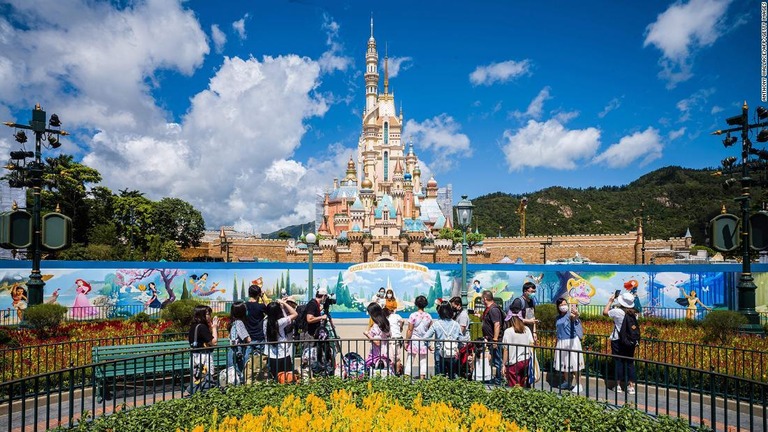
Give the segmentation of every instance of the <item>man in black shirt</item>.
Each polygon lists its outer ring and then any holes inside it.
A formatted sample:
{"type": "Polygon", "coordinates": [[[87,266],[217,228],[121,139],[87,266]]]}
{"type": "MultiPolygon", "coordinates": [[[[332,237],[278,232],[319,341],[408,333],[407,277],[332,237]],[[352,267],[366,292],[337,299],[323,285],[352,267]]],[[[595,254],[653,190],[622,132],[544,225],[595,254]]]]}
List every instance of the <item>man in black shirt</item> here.
{"type": "Polygon", "coordinates": [[[317,292],[315,298],[306,305],[305,313],[307,324],[307,331],[303,334],[303,339],[311,339],[312,341],[305,344],[305,348],[315,346],[317,359],[313,372],[329,375],[332,375],[333,371],[329,361],[332,355],[329,343],[324,340],[317,340],[320,328],[324,326],[328,318],[324,310],[324,305],[328,296],[326,288],[320,288],[317,292]]]}
{"type": "Polygon", "coordinates": [[[495,369],[495,375],[493,383],[497,385],[502,385],[502,379],[501,373],[502,367],[502,362],[501,347],[499,343],[502,333],[502,324],[504,317],[502,310],[495,302],[491,291],[485,290],[481,295],[485,308],[482,317],[482,331],[484,339],[490,344],[488,346],[491,351],[491,361],[492,365],[495,369]]]}
{"type": "Polygon", "coordinates": [[[266,310],[266,306],[264,303],[262,291],[260,286],[256,284],[252,284],[249,288],[249,300],[245,303],[247,311],[246,319],[244,323],[253,344],[248,347],[245,358],[249,360],[251,353],[261,354],[263,353],[265,338],[263,327],[263,322],[266,310]]]}
{"type": "Polygon", "coordinates": [[[535,300],[534,296],[536,292],[536,285],[532,282],[528,281],[523,284],[522,289],[522,295],[514,300],[513,299],[512,307],[523,312],[523,322],[530,329],[534,339],[534,343],[538,342],[536,327],[537,321],[535,318],[535,300]]]}
{"type": "Polygon", "coordinates": [[[317,291],[315,298],[306,305],[307,335],[311,338],[316,338],[318,329],[324,324],[328,317],[323,312],[324,303],[328,295],[326,289],[322,288],[317,291]]]}

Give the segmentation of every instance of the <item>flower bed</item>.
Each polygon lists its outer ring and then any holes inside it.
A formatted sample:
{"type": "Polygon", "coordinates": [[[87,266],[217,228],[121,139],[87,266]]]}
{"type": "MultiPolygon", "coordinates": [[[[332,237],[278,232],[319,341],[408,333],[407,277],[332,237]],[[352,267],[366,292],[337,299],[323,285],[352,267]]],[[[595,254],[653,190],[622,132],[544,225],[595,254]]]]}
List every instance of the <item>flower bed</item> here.
{"type": "Polygon", "coordinates": [[[529,429],[520,428],[514,423],[504,419],[499,412],[493,411],[478,403],[472,403],[469,409],[469,415],[464,416],[461,410],[452,407],[442,402],[435,402],[425,405],[420,397],[415,400],[412,408],[405,407],[397,400],[382,392],[371,392],[363,398],[362,403],[358,406],[350,390],[336,390],[331,394],[329,404],[314,394],[309,394],[305,400],[292,394],[287,395],[280,406],[267,406],[258,414],[247,413],[242,418],[228,417],[217,423],[218,412],[214,411],[210,427],[206,429],[203,425],[196,426],[192,432],[277,431],[381,431],[379,432],[401,431],[445,432],[454,431],[494,431],[527,432],[529,429]]]}
{"type": "Polygon", "coordinates": [[[558,431],[569,429],[575,431],[639,431],[643,430],[690,431],[686,421],[664,417],[654,418],[628,406],[610,410],[603,404],[583,397],[511,388],[487,389],[479,383],[437,377],[429,380],[413,382],[395,378],[360,381],[329,378],[302,385],[283,385],[268,383],[250,386],[231,387],[224,391],[212,390],[183,399],[160,402],[148,407],[132,409],[80,424],[75,430],[130,430],[134,432],[149,430],[190,431],[225,430],[255,430],[248,428],[237,429],[242,425],[254,426],[260,420],[273,421],[271,430],[367,431],[383,425],[387,430],[439,430],[440,424],[429,411],[441,412],[454,422],[453,430],[525,430],[558,431]],[[456,423],[468,418],[463,429],[456,423]],[[291,420],[285,428],[280,427],[286,419],[291,420]],[[228,417],[227,423],[221,423],[218,419],[228,417]],[[226,424],[234,428],[221,428],[226,424]],[[273,420],[266,420],[265,414],[273,420]]]}

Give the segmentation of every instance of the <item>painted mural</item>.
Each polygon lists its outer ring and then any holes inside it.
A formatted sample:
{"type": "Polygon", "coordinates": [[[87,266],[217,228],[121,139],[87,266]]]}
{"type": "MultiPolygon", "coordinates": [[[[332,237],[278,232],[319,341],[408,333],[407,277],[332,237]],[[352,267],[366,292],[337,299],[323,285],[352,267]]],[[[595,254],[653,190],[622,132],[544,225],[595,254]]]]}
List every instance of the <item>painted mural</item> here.
{"type": "MultiPolygon", "coordinates": [[[[129,316],[141,312],[157,314],[170,303],[185,298],[195,298],[224,304],[246,298],[248,287],[258,279],[269,298],[290,297],[300,303],[309,297],[307,268],[297,264],[278,264],[245,266],[183,263],[174,268],[119,267],[124,262],[98,268],[82,267],[84,263],[56,263],[62,267],[43,270],[45,284],[44,301],[70,307],[70,319],[82,319],[129,316]]],[[[487,289],[504,303],[520,295],[521,285],[529,280],[538,286],[536,300],[540,303],[552,302],[560,297],[581,306],[604,305],[615,291],[629,291],[636,295],[636,306],[644,315],[699,319],[705,309],[726,307],[733,302],[737,273],[722,266],[555,266],[489,265],[469,267],[467,275],[469,304],[477,304],[481,291],[487,289]]],[[[362,316],[368,303],[374,300],[381,287],[393,290],[401,312],[414,311],[414,299],[420,295],[426,296],[431,306],[438,299],[447,299],[461,292],[461,267],[443,264],[431,266],[410,263],[380,262],[347,266],[332,264],[316,266],[313,272],[313,293],[321,287],[336,295],[337,301],[334,311],[346,317],[362,316]]],[[[0,268],[0,312],[4,323],[19,322],[27,308],[28,294],[26,286],[29,268],[0,268]]],[[[768,273],[756,272],[758,311],[768,312],[768,273]]]]}

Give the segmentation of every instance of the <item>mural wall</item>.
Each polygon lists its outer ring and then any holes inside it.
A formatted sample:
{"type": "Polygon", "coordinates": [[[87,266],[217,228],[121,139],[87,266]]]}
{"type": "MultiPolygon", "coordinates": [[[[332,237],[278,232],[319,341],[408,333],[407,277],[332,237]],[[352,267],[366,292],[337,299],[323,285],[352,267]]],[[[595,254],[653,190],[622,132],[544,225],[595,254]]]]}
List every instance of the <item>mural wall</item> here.
{"type": "MultiPolygon", "coordinates": [[[[70,318],[123,317],[140,312],[157,313],[169,304],[184,298],[195,298],[224,303],[247,298],[248,286],[258,278],[269,297],[288,296],[299,302],[307,300],[308,271],[305,265],[281,263],[103,263],[57,262],[43,269],[45,284],[44,301],[70,307],[70,318]]],[[[536,300],[540,303],[551,302],[561,296],[578,305],[604,305],[611,294],[618,290],[633,292],[637,297],[636,305],[646,316],[699,317],[703,308],[726,308],[733,305],[740,267],[736,265],[626,266],[592,265],[469,265],[468,272],[470,305],[477,300],[482,289],[489,289],[504,302],[519,295],[522,284],[530,280],[538,285],[536,300]]],[[[461,270],[459,265],[438,264],[427,266],[410,263],[379,262],[353,265],[331,264],[316,264],[313,273],[314,290],[322,287],[336,295],[338,304],[333,308],[338,317],[362,317],[366,306],[382,287],[392,289],[402,312],[412,311],[415,297],[425,295],[431,305],[439,298],[447,299],[460,293],[461,270]]],[[[31,268],[21,261],[1,261],[0,266],[0,313],[12,321],[22,316],[26,307],[26,284],[31,268]]],[[[768,265],[755,265],[758,311],[768,312],[768,265]]]]}

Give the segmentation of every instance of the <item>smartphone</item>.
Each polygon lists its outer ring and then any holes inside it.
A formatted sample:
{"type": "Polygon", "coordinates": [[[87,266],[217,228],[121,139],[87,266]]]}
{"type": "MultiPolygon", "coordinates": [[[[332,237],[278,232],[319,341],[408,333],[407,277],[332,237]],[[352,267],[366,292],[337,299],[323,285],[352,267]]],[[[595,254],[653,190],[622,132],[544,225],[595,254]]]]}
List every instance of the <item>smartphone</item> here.
{"type": "Polygon", "coordinates": [[[620,295],[621,291],[620,290],[616,290],[614,294],[614,299],[617,299],[620,295]]]}

